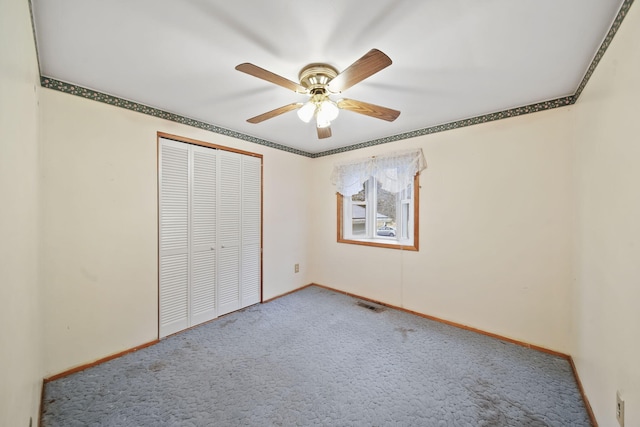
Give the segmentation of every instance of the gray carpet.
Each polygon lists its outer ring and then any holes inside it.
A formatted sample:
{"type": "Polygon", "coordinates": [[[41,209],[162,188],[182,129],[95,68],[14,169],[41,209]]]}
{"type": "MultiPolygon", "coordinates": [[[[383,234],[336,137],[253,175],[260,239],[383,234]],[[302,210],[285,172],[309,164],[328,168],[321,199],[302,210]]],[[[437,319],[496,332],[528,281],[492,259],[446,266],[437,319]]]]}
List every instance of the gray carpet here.
{"type": "Polygon", "coordinates": [[[155,345],[84,371],[46,384],[43,405],[43,426],[475,426],[590,426],[589,419],[568,362],[561,358],[387,308],[379,312],[356,305],[356,299],[318,287],[309,287],[266,304],[256,305],[171,337],[155,345]]]}

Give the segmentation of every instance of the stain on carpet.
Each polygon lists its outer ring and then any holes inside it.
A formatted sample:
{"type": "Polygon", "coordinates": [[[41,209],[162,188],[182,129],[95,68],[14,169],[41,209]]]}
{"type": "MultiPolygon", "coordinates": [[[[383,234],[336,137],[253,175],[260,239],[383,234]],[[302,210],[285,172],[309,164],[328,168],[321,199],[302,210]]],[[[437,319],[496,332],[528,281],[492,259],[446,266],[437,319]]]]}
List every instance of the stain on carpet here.
{"type": "Polygon", "coordinates": [[[403,342],[406,342],[408,338],[408,333],[411,332],[416,332],[416,330],[412,328],[409,328],[399,327],[394,329],[394,330],[400,332],[403,338],[403,342]]]}
{"type": "Polygon", "coordinates": [[[470,385],[465,383],[465,387],[472,393],[474,403],[478,409],[477,416],[480,421],[478,425],[485,426],[507,426],[516,425],[530,427],[549,427],[549,425],[527,409],[522,405],[514,401],[507,396],[503,395],[489,382],[481,378],[476,378],[470,385]]]}
{"type": "Polygon", "coordinates": [[[223,322],[221,322],[220,327],[225,327],[236,322],[237,321],[237,317],[236,319],[232,319],[226,320],[223,322]]]}
{"type": "Polygon", "coordinates": [[[148,369],[151,371],[156,372],[158,372],[162,370],[166,367],[166,363],[163,361],[156,361],[151,364],[148,369]]]}

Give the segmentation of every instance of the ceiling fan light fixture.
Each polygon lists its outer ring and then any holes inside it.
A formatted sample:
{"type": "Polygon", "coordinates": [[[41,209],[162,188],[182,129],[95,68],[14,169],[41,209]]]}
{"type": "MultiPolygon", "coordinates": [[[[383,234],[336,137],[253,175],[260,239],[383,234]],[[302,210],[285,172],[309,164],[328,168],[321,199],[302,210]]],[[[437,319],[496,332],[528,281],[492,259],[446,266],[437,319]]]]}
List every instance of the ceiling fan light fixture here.
{"type": "Polygon", "coordinates": [[[316,104],[311,101],[307,101],[299,110],[298,108],[297,114],[300,119],[305,123],[309,123],[310,121],[313,117],[316,111],[316,104]]]}
{"type": "Polygon", "coordinates": [[[338,116],[339,112],[339,109],[336,103],[327,98],[326,98],[321,101],[317,103],[317,107],[315,111],[317,127],[320,128],[324,128],[330,126],[331,121],[335,120],[338,116]]]}
{"type": "Polygon", "coordinates": [[[339,113],[339,109],[336,103],[327,98],[320,103],[317,110],[317,115],[322,117],[323,121],[325,120],[330,122],[337,118],[339,113]]]}

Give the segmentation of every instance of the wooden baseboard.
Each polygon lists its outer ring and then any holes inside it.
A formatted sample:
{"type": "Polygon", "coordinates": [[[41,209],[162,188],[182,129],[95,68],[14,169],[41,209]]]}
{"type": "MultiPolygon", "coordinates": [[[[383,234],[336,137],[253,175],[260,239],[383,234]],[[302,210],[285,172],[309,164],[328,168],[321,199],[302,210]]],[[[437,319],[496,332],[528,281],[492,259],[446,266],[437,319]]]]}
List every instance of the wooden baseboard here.
{"type": "Polygon", "coordinates": [[[356,298],[374,303],[380,305],[411,314],[451,326],[484,335],[521,346],[539,351],[561,357],[568,360],[570,359],[570,355],[543,347],[510,338],[497,334],[489,332],[462,324],[440,318],[419,312],[414,311],[390,304],[382,302],[365,297],[359,295],[336,289],[323,285],[313,283],[308,286],[316,286],[356,298]]]}
{"type": "Polygon", "coordinates": [[[590,419],[591,423],[593,427],[598,427],[598,424],[595,415],[587,397],[584,389],[578,374],[576,366],[572,357],[569,357],[569,362],[571,366],[579,390],[582,396],[583,401],[590,419]]]}
{"type": "Polygon", "coordinates": [[[308,287],[313,286],[320,286],[313,283],[307,285],[305,285],[299,288],[297,288],[293,290],[276,296],[266,300],[262,301],[262,303],[267,303],[283,297],[299,291],[308,287]]]}
{"type": "Polygon", "coordinates": [[[41,387],[41,393],[38,411],[38,415],[37,426],[40,427],[44,424],[42,424],[42,419],[44,407],[45,389],[45,380],[43,379],[41,387]]]}
{"type": "MultiPolygon", "coordinates": [[[[44,378],[44,383],[50,382],[67,376],[87,369],[128,354],[153,345],[159,342],[157,339],[150,342],[134,347],[106,357],[102,358],[90,363],[82,365],[76,367],[60,373],[44,378]]],[[[44,391],[44,385],[43,388],[44,391]]]]}

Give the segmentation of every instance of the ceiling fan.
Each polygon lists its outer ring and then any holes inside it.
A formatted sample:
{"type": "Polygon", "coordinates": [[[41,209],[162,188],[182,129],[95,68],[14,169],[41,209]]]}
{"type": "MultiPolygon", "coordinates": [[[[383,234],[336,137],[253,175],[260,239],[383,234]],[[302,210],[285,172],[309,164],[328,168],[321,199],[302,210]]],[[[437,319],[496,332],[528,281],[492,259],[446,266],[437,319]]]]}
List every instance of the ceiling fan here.
{"type": "Polygon", "coordinates": [[[247,122],[256,124],[293,110],[298,110],[298,117],[308,124],[315,116],[318,139],[331,137],[331,121],[337,118],[340,109],[348,110],[361,114],[391,122],[400,115],[400,111],[360,101],[349,99],[341,99],[334,101],[329,97],[344,91],[390,65],[392,61],[388,56],[379,50],[372,49],[340,73],[333,67],[324,63],[313,63],[306,66],[300,71],[299,76],[300,83],[297,83],[250,63],[245,63],[238,65],[234,69],[291,90],[297,93],[309,95],[310,99],[305,103],[298,102],[286,105],[248,119],[247,122]]]}

